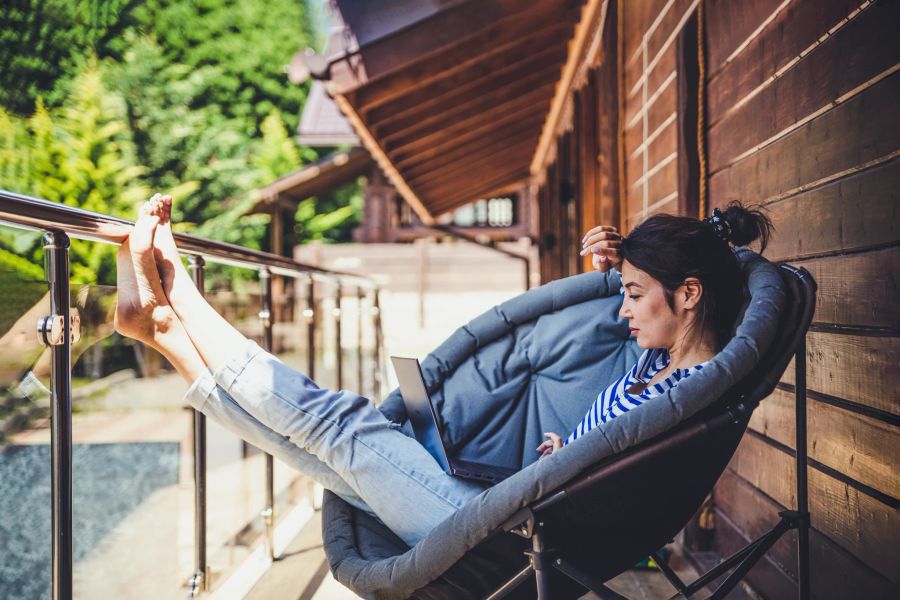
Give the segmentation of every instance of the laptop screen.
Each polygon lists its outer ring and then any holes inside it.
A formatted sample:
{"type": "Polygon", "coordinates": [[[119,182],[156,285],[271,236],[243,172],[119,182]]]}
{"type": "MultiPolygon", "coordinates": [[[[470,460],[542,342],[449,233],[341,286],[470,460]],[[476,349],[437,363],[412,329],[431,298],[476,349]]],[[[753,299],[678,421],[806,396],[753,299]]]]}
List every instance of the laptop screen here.
{"type": "Polygon", "coordinates": [[[391,360],[398,377],[399,386],[404,403],[417,440],[435,459],[445,471],[450,471],[450,465],[441,439],[441,435],[425,385],[424,380],[418,360],[414,358],[405,358],[392,356],[391,360]]]}

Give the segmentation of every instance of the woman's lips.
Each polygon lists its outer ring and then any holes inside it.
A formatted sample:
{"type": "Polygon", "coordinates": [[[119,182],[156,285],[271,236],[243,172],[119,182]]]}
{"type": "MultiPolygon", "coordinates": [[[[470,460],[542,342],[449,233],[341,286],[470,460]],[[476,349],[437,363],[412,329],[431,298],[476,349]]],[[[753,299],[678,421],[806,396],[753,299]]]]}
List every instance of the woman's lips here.
{"type": "Polygon", "coordinates": [[[631,335],[636,336],[636,335],[639,330],[639,329],[634,328],[630,328],[630,331],[631,335]]]}

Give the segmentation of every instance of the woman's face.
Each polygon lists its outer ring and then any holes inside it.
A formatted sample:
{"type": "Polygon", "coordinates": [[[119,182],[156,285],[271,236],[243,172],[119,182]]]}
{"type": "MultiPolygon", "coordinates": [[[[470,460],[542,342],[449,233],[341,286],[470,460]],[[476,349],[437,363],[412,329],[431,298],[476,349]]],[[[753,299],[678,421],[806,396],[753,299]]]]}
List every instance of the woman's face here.
{"type": "Polygon", "coordinates": [[[678,339],[683,327],[682,321],[667,303],[662,285],[645,272],[636,268],[626,260],[621,264],[622,281],[625,292],[623,303],[619,313],[621,317],[628,320],[631,333],[636,339],[638,346],[645,349],[652,348],[672,348],[678,339]]]}

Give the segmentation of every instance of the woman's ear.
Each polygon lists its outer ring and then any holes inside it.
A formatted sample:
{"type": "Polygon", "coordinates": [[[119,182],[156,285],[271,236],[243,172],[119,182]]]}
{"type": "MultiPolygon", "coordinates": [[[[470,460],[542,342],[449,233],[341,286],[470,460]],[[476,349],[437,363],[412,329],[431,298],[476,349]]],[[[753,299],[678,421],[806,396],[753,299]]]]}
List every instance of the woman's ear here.
{"type": "Polygon", "coordinates": [[[699,279],[695,277],[688,277],[683,284],[683,296],[684,302],[683,307],[688,310],[695,308],[698,304],[703,293],[703,286],[699,279]]]}

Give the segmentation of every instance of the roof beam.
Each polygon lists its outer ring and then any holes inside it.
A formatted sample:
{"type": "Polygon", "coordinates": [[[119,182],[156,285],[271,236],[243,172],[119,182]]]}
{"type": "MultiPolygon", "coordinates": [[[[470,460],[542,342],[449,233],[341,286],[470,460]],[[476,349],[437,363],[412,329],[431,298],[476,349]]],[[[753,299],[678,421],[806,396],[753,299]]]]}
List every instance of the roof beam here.
{"type": "MultiPolygon", "coordinates": [[[[362,112],[368,122],[373,124],[375,131],[379,134],[382,127],[388,127],[400,122],[413,122],[438,111],[443,104],[462,105],[473,98],[477,98],[481,89],[495,85],[503,87],[527,77],[535,70],[543,70],[551,65],[559,73],[566,58],[566,50],[562,44],[547,44],[545,48],[537,51],[531,56],[532,62],[516,61],[505,55],[492,56],[473,68],[469,74],[473,78],[465,79],[461,75],[440,80],[427,87],[417,89],[408,94],[362,112]]],[[[537,43],[531,37],[528,43],[537,43]]]]}
{"type": "Polygon", "coordinates": [[[343,95],[335,94],[334,99],[367,149],[388,179],[416,213],[425,225],[431,225],[435,220],[423,203],[405,181],[348,100],[343,95]]]}
{"type": "Polygon", "coordinates": [[[494,143],[495,140],[511,141],[514,139],[518,140],[520,134],[530,133],[536,140],[539,134],[541,124],[545,118],[543,114],[536,114],[531,119],[515,123],[510,123],[495,130],[488,140],[482,137],[462,141],[456,140],[456,144],[449,147],[434,147],[415,152],[404,153],[400,152],[394,155],[395,165],[402,171],[406,173],[406,169],[426,164],[435,164],[438,168],[445,157],[460,158],[465,154],[470,153],[487,144],[494,143]]]}
{"type": "Polygon", "coordinates": [[[510,98],[505,102],[492,104],[489,108],[470,112],[464,116],[460,115],[456,118],[447,118],[443,122],[437,121],[418,129],[390,136],[382,137],[380,141],[389,152],[402,148],[429,146],[442,138],[466,135],[481,128],[496,129],[495,125],[500,123],[502,115],[521,115],[538,111],[544,114],[550,98],[553,84],[550,82],[539,87],[535,87],[524,94],[510,98]]]}
{"type": "Polygon", "coordinates": [[[539,134],[537,128],[541,122],[536,120],[532,127],[509,128],[510,133],[506,135],[492,135],[489,140],[477,140],[469,146],[453,149],[427,161],[416,162],[408,168],[403,168],[402,172],[405,178],[411,183],[434,172],[452,170],[459,167],[465,168],[475,162],[481,160],[486,156],[515,147],[526,145],[533,150],[539,134]]]}

